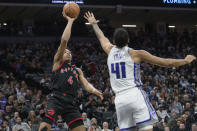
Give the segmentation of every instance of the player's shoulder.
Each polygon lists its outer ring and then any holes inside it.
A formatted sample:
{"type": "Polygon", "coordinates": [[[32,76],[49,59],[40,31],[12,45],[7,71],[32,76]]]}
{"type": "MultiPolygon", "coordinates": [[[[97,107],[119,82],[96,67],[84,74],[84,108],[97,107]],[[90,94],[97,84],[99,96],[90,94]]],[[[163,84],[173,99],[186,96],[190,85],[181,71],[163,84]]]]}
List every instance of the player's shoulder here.
{"type": "Polygon", "coordinates": [[[111,43],[110,42],[109,49],[111,49],[116,46],[114,45],[111,43]]]}
{"type": "Polygon", "coordinates": [[[136,56],[141,54],[142,53],[146,51],[144,50],[136,50],[132,48],[129,48],[129,54],[132,55],[136,56]]]}
{"type": "Polygon", "coordinates": [[[146,51],[144,50],[137,50],[130,48],[129,53],[130,57],[137,63],[140,63],[141,61],[141,54],[142,54],[146,51]]]}
{"type": "Polygon", "coordinates": [[[137,52],[138,51],[132,48],[128,48],[130,56],[131,55],[135,55],[137,52]]]}
{"type": "Polygon", "coordinates": [[[105,52],[109,55],[109,54],[111,51],[113,47],[114,47],[116,46],[110,43],[106,48],[105,52]]]}

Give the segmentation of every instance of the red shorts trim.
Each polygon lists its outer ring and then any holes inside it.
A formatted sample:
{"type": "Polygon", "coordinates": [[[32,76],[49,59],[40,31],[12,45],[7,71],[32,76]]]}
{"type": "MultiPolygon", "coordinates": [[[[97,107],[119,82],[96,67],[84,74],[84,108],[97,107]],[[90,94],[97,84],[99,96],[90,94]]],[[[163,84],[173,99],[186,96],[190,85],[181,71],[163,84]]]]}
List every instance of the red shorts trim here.
{"type": "Polygon", "coordinates": [[[45,115],[45,117],[46,117],[54,121],[55,121],[55,119],[48,115],[45,115]]]}
{"type": "Polygon", "coordinates": [[[77,118],[69,122],[68,125],[69,126],[76,121],[83,119],[84,118],[81,117],[77,118]]]}

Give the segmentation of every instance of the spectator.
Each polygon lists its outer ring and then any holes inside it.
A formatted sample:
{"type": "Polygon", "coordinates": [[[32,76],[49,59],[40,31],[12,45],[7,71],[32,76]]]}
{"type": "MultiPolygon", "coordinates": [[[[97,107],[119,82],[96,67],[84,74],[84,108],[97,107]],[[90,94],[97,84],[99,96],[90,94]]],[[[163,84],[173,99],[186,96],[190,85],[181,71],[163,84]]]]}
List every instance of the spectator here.
{"type": "Polygon", "coordinates": [[[149,99],[151,100],[149,101],[153,100],[158,101],[158,97],[156,95],[154,90],[153,89],[150,93],[149,99]]]}
{"type": "Polygon", "coordinates": [[[8,98],[7,105],[13,106],[14,99],[14,95],[10,95],[8,98]]]}
{"type": "Polygon", "coordinates": [[[49,86],[51,81],[50,76],[49,78],[48,74],[44,74],[44,78],[41,79],[40,84],[42,85],[49,86]]]}
{"type": "Polygon", "coordinates": [[[97,131],[101,131],[102,130],[100,126],[99,126],[96,118],[92,118],[91,121],[91,127],[89,127],[89,131],[93,130],[94,129],[97,131]]]}
{"type": "Polygon", "coordinates": [[[6,120],[9,126],[10,126],[10,121],[11,123],[10,119],[10,115],[8,114],[4,114],[3,120],[4,118],[5,122],[6,120]]]}
{"type": "Polygon", "coordinates": [[[181,76],[180,85],[183,87],[189,87],[190,86],[187,80],[185,80],[184,76],[181,76]]]}
{"type": "Polygon", "coordinates": [[[3,92],[1,90],[0,92],[0,110],[4,111],[5,109],[6,103],[7,105],[7,100],[4,96],[3,92]]]}
{"type": "Polygon", "coordinates": [[[29,125],[25,122],[22,122],[21,118],[19,117],[16,118],[16,123],[13,127],[13,131],[19,131],[21,129],[25,131],[31,131],[31,129],[29,125]]]}
{"type": "Polygon", "coordinates": [[[4,111],[0,110],[0,126],[2,124],[3,120],[3,112],[4,111]]]}
{"type": "Polygon", "coordinates": [[[169,118],[170,117],[163,105],[160,105],[159,108],[160,109],[156,111],[159,118],[164,119],[167,117],[169,118]]]}
{"type": "Polygon", "coordinates": [[[44,109],[42,107],[38,107],[37,109],[39,113],[39,115],[37,115],[37,119],[39,123],[41,122],[43,117],[44,117],[45,113],[44,109]],[[38,109],[39,108],[41,109],[38,109]]]}
{"type": "Polygon", "coordinates": [[[64,124],[62,120],[57,120],[57,126],[56,126],[54,131],[68,131],[64,126],[64,124]]]}
{"type": "Polygon", "coordinates": [[[97,126],[95,123],[91,123],[91,125],[88,130],[89,131],[99,131],[96,126],[97,126]]]}
{"type": "Polygon", "coordinates": [[[16,123],[16,118],[19,117],[19,112],[14,112],[14,116],[12,117],[10,121],[11,125],[9,126],[13,127],[16,123]]]}
{"type": "Polygon", "coordinates": [[[1,131],[11,131],[10,126],[9,128],[8,122],[4,120],[1,125],[0,128],[1,131]]]}
{"type": "Polygon", "coordinates": [[[33,110],[33,108],[31,104],[30,100],[26,100],[24,104],[22,106],[22,112],[24,117],[27,118],[29,113],[30,113],[31,110],[33,110]]]}
{"type": "Polygon", "coordinates": [[[108,122],[103,122],[103,127],[102,131],[111,131],[113,130],[109,129],[108,124],[108,122]]]}
{"type": "Polygon", "coordinates": [[[179,103],[179,99],[178,96],[173,97],[175,98],[174,102],[173,102],[171,107],[170,108],[172,112],[181,113],[183,110],[183,108],[180,102],[179,103]]]}
{"type": "Polygon", "coordinates": [[[90,121],[88,117],[87,119],[87,113],[83,112],[82,115],[84,125],[87,130],[88,130],[91,125],[91,121],[90,121]]]}
{"type": "Polygon", "coordinates": [[[31,127],[31,131],[37,131],[39,127],[39,125],[38,120],[34,111],[32,109],[29,113],[27,120],[28,119],[29,126],[31,127]]]}
{"type": "Polygon", "coordinates": [[[179,130],[177,131],[186,131],[185,124],[183,123],[182,122],[179,126],[179,130]]]}
{"type": "Polygon", "coordinates": [[[5,112],[4,113],[10,116],[12,115],[12,105],[6,105],[5,108],[5,112]]]}

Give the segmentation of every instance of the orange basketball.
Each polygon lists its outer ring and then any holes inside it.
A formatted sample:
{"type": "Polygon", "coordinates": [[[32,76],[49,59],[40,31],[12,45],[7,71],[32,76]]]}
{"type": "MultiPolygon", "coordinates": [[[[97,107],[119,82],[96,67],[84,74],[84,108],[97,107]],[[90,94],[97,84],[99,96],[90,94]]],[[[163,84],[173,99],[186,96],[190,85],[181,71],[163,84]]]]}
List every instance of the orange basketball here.
{"type": "Polygon", "coordinates": [[[78,16],[80,12],[80,10],[79,5],[73,2],[68,2],[70,3],[66,3],[63,8],[63,12],[68,16],[72,18],[74,18],[78,17],[78,16]]]}

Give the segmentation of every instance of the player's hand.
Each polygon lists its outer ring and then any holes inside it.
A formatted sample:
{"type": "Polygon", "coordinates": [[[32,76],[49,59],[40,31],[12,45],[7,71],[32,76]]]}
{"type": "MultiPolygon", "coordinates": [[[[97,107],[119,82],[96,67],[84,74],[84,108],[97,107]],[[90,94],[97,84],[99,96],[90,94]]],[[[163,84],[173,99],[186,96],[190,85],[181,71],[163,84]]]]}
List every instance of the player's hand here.
{"type": "Polygon", "coordinates": [[[72,22],[77,18],[72,18],[68,16],[63,12],[62,13],[63,17],[67,19],[69,23],[70,22],[72,22]]]}
{"type": "Polygon", "coordinates": [[[96,96],[100,97],[101,100],[103,100],[103,94],[99,91],[97,89],[93,91],[93,94],[98,95],[96,96]]]}
{"type": "Polygon", "coordinates": [[[192,55],[187,55],[185,58],[185,59],[188,64],[192,62],[194,60],[196,60],[196,57],[192,55]]]}
{"type": "Polygon", "coordinates": [[[98,91],[98,92],[97,96],[100,97],[101,100],[103,100],[103,96],[101,92],[98,91]]]}
{"type": "Polygon", "coordinates": [[[88,11],[88,12],[85,13],[84,17],[87,21],[88,20],[89,23],[92,24],[96,24],[100,21],[98,20],[96,20],[93,13],[88,11]]]}

